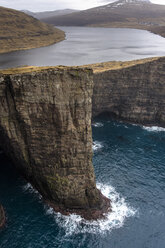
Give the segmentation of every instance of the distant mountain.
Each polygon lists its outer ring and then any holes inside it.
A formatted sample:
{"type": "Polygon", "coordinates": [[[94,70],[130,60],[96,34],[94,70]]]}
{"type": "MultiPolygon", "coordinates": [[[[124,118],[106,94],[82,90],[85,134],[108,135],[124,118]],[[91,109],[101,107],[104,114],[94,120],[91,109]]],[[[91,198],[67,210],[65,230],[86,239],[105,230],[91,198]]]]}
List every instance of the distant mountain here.
{"type": "Polygon", "coordinates": [[[65,36],[64,32],[38,20],[24,13],[15,10],[2,7],[0,7],[0,53],[8,52],[12,51],[19,50],[34,48],[38,47],[45,46],[55,43],[64,39],[66,37],[65,36]]]}
{"type": "Polygon", "coordinates": [[[154,30],[158,27],[165,27],[165,5],[161,5],[153,4],[148,0],[120,0],[103,6],[102,6],[66,15],[47,18],[44,19],[45,22],[56,25],[61,26],[85,26],[118,27],[138,28],[141,29],[154,30]]]}
{"type": "Polygon", "coordinates": [[[26,10],[22,10],[22,12],[23,12],[40,20],[47,18],[58,16],[63,15],[74,13],[79,11],[80,10],[70,9],[64,9],[60,10],[51,11],[39,12],[33,12],[26,10]]]}

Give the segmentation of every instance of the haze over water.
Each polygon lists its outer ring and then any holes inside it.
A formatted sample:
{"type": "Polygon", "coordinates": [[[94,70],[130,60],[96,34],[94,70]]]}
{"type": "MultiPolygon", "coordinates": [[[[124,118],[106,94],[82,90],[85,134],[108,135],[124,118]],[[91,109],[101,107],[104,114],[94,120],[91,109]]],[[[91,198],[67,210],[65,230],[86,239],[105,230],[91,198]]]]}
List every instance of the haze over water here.
{"type": "Polygon", "coordinates": [[[121,61],[131,60],[157,56],[165,56],[165,38],[159,36],[143,30],[129,29],[99,28],[77,27],[59,27],[66,32],[66,40],[48,47],[44,47],[40,48],[3,54],[0,55],[0,68],[5,68],[21,66],[28,65],[43,66],[66,65],[79,65],[116,60],[121,61]]]}

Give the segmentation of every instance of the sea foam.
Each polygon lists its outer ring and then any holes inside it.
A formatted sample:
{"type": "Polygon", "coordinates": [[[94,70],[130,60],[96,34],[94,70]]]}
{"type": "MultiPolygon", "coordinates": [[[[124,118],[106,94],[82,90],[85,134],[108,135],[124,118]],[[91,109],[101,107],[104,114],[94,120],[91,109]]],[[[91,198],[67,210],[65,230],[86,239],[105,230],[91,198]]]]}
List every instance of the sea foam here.
{"type": "Polygon", "coordinates": [[[22,187],[24,192],[29,192],[37,195],[40,200],[42,197],[40,193],[34,188],[33,187],[30,183],[27,183],[22,187]]]}
{"type": "Polygon", "coordinates": [[[92,149],[93,147],[93,151],[96,151],[102,148],[103,148],[103,144],[102,143],[98,141],[94,141],[93,144],[92,149]]]}
{"type": "Polygon", "coordinates": [[[137,211],[134,208],[130,207],[128,203],[126,203],[125,199],[118,194],[115,189],[115,188],[109,185],[105,185],[100,183],[97,186],[105,196],[111,199],[112,212],[105,214],[105,219],[101,219],[96,221],[88,221],[83,219],[82,217],[75,214],[72,214],[68,216],[65,216],[59,213],[55,213],[53,209],[47,206],[45,206],[46,214],[54,216],[54,218],[56,222],[59,226],[60,227],[64,229],[66,236],[69,236],[73,234],[84,233],[95,233],[104,234],[108,232],[111,232],[113,229],[120,228],[124,225],[125,222],[128,217],[134,216],[137,211]]]}
{"type": "MultiPolygon", "coordinates": [[[[85,233],[104,234],[108,232],[111,232],[113,229],[120,228],[123,226],[127,218],[134,216],[137,212],[138,211],[133,208],[132,208],[120,194],[116,192],[115,188],[110,185],[106,185],[98,182],[97,187],[102,193],[104,195],[110,199],[111,201],[112,211],[107,214],[105,214],[104,219],[102,219],[95,221],[88,221],[84,219],[80,216],[75,214],[72,214],[68,216],[65,216],[59,213],[57,213],[50,207],[46,204],[44,204],[44,207],[46,215],[50,215],[54,218],[55,222],[60,228],[64,229],[66,237],[67,236],[69,236],[73,234],[85,233]]],[[[39,201],[42,197],[38,192],[38,191],[34,189],[30,183],[28,183],[22,187],[24,192],[28,192],[33,194],[37,194],[39,201]]]]}
{"type": "Polygon", "coordinates": [[[97,127],[103,127],[104,126],[103,123],[99,122],[94,122],[96,123],[92,123],[92,126],[97,127]]]}
{"type": "Polygon", "coordinates": [[[143,126],[143,130],[144,129],[151,132],[160,132],[165,131],[165,128],[156,126],[149,126],[151,127],[147,126],[143,126]]]}

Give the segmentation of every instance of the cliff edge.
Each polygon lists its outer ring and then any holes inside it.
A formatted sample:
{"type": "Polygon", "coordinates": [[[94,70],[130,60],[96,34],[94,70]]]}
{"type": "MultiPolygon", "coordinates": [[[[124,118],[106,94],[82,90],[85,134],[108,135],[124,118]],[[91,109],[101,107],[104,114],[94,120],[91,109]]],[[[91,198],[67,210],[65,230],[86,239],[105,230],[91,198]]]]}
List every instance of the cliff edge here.
{"type": "Polygon", "coordinates": [[[93,85],[93,74],[91,69],[85,68],[58,67],[50,68],[33,68],[0,71],[0,144],[3,144],[3,149],[6,154],[11,157],[16,167],[22,174],[42,195],[44,199],[56,210],[64,214],[77,213],[88,219],[96,219],[102,217],[104,213],[110,210],[110,201],[102,195],[96,187],[95,177],[92,162],[92,146],[91,123],[91,117],[93,85]]]}

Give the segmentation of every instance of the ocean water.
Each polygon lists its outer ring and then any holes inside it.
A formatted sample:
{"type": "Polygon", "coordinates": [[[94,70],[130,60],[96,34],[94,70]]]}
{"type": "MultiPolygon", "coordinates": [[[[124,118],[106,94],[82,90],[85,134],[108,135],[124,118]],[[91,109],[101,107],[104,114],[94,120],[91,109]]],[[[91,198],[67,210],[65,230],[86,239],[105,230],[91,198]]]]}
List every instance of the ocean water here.
{"type": "Polygon", "coordinates": [[[7,223],[4,229],[0,231],[0,248],[78,248],[165,248],[165,129],[156,127],[146,127],[128,124],[105,119],[96,119],[93,125],[93,146],[94,154],[93,161],[95,169],[97,185],[105,195],[111,198],[112,202],[112,213],[107,215],[105,220],[89,222],[83,220],[80,216],[72,215],[69,217],[65,217],[60,214],[56,213],[49,207],[44,204],[40,195],[33,189],[31,185],[23,180],[14,169],[10,161],[5,157],[3,153],[0,154],[0,199],[6,211],[7,217],[7,223]]]}

